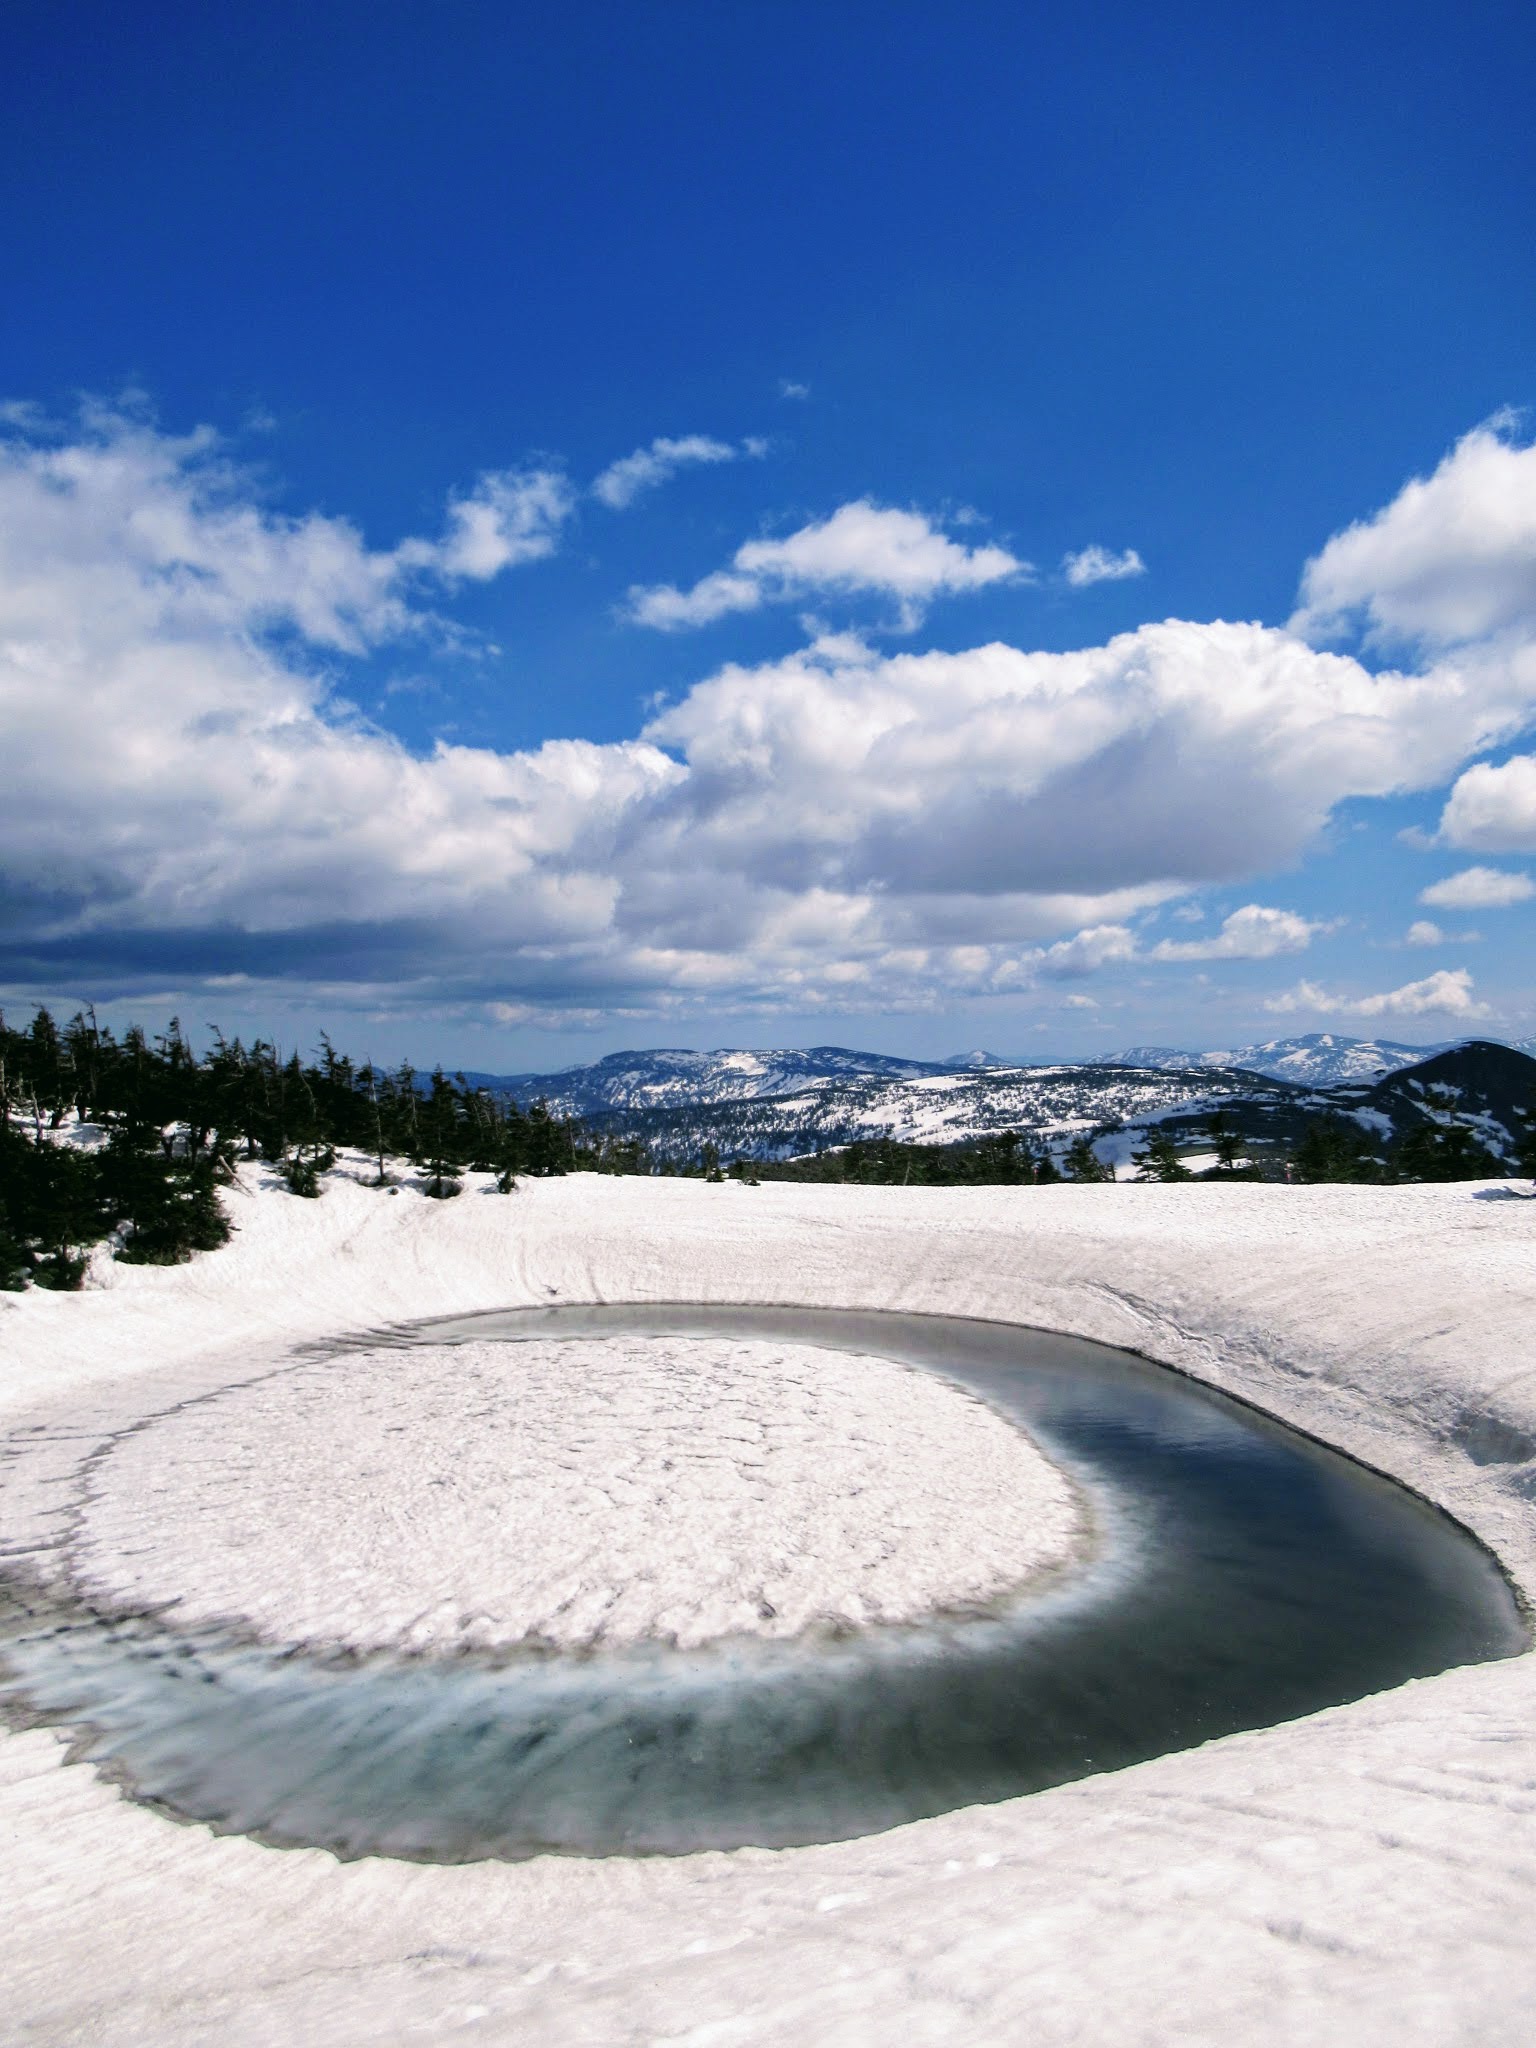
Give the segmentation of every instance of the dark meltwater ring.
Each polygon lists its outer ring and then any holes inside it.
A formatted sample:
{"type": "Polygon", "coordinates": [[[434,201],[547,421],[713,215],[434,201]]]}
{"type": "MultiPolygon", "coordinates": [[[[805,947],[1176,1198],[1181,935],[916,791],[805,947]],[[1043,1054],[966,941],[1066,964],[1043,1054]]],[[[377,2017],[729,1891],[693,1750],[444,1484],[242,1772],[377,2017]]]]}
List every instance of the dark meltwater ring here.
{"type": "Polygon", "coordinates": [[[1411,1494],[1221,1395],[1119,1351],[1041,1332],[948,1318],[834,1310],[620,1306],[503,1312],[422,1326],[413,1336],[434,1343],[643,1333],[789,1341],[889,1358],[939,1373],[1017,1421],[1090,1498],[1101,1538],[1093,1557],[993,1610],[787,1642],[728,1639],[687,1651],[643,1644],[585,1655],[333,1660],[138,1616],[103,1619],[65,1601],[5,1632],[0,1701],[10,1719],[60,1721],[137,1796],[179,1816],[276,1842],[447,1861],[541,1853],[660,1853],[845,1839],[973,1803],[996,1801],[1317,1710],[1456,1666],[1518,1654],[1528,1640],[1509,1584],[1467,1532],[1411,1494]]]}

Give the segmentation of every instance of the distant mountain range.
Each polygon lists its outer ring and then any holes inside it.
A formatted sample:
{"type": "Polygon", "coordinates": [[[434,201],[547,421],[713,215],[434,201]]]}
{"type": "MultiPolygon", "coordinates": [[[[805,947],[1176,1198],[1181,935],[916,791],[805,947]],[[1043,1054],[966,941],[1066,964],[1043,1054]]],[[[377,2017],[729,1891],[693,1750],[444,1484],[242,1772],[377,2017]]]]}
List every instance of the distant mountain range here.
{"type": "Polygon", "coordinates": [[[724,1158],[782,1159],[880,1137],[927,1143],[957,1142],[1016,1129],[1059,1150],[1081,1133],[1093,1134],[1103,1157],[1124,1159],[1150,1125],[1163,1125],[1183,1144],[1195,1145],[1215,1113],[1223,1107],[1255,1148],[1289,1147],[1322,1114],[1347,1116],[1385,1144],[1417,1122],[1453,1115],[1472,1124],[1497,1155],[1509,1153],[1516,1110],[1536,1102],[1536,1051],[1473,1040],[1433,1048],[1317,1033],[1214,1054],[1135,1046],[1107,1059],[1034,1066],[976,1052],[945,1062],[923,1062],[829,1046],[805,1049],[624,1052],[554,1074],[468,1075],[470,1081],[527,1102],[542,1099],[558,1114],[578,1116],[591,1127],[641,1139],[657,1159],[687,1164],[712,1142],[724,1158]]]}
{"type": "Polygon", "coordinates": [[[1468,1041],[1459,1040],[1419,1046],[1379,1039],[1357,1039],[1329,1032],[1273,1040],[1237,1048],[1203,1052],[1156,1046],[1137,1046],[1096,1058],[1094,1064],[1115,1064],[1183,1071],[1202,1066],[1243,1069],[1304,1085],[1328,1085],[1377,1079],[1468,1041]]]}
{"type": "MultiPolygon", "coordinates": [[[[663,1108],[670,1105],[748,1101],[865,1080],[909,1080],[949,1072],[943,1065],[827,1046],[765,1051],[664,1049],[610,1054],[597,1062],[553,1073],[498,1076],[471,1074],[468,1080],[522,1100],[545,1099],[559,1114],[589,1117],[609,1111],[663,1108]]],[[[989,1056],[968,1054],[967,1061],[989,1056]]]]}
{"type": "Polygon", "coordinates": [[[1196,1102],[1213,1112],[1225,1098],[1286,1091],[1263,1077],[1209,1070],[1180,1074],[1138,1069],[1064,1066],[931,1072],[907,1077],[867,1077],[819,1081],[782,1095],[662,1104],[586,1115],[586,1122],[641,1139],[656,1157],[680,1162],[696,1158],[704,1142],[712,1142],[724,1157],[787,1158],[877,1137],[927,1143],[956,1142],[1010,1129],[1069,1142],[1074,1135],[1110,1126],[1141,1125],[1196,1102]]]}

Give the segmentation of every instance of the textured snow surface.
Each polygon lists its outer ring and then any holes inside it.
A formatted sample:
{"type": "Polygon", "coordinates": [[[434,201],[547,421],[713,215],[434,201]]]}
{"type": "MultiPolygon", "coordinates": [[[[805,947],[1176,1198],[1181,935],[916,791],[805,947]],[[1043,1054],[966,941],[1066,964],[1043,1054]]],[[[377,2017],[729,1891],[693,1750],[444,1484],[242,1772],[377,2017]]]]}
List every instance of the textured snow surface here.
{"type": "Polygon", "coordinates": [[[122,1439],[95,1467],[75,1549],[75,1575],[88,1593],[106,1602],[175,1603],[177,1624],[230,1621],[271,1642],[441,1653],[504,1648],[530,1639],[571,1649],[654,1638],[691,1646],[732,1633],[789,1637],[815,1625],[890,1623],[993,1598],[1070,1555],[1081,1530],[1073,1491],[1021,1431],[963,1392],[897,1363],[793,1344],[655,1337],[420,1346],[349,1354],[199,1400],[122,1439]]]}
{"type": "MultiPolygon", "coordinates": [[[[825,1848],[622,1862],[559,1858],[447,1868],[279,1851],[172,1822],[130,1803],[46,1729],[0,1740],[0,1882],[6,1937],[0,2036],[26,2044],[254,2048],[259,2044],[613,2044],[1031,2044],[1525,2048],[1536,1985],[1536,1661],[1527,1656],[1435,1678],[1319,1715],[1020,1800],[825,1848]]],[[[148,1417],[283,1367],[297,1347],[422,1317],[560,1299],[770,1301],[980,1315],[1125,1344],[1241,1395],[1420,1488],[1483,1535],[1529,1595],[1536,1586],[1536,1206],[1497,1184],[1386,1189],[1191,1185],[932,1190],[573,1180],[439,1203],[339,1184],[309,1204],[251,1179],[233,1244],[182,1269],[117,1268],[94,1294],[0,1296],[0,1547],[34,1571],[63,1569],[85,1461],[148,1417]]]]}

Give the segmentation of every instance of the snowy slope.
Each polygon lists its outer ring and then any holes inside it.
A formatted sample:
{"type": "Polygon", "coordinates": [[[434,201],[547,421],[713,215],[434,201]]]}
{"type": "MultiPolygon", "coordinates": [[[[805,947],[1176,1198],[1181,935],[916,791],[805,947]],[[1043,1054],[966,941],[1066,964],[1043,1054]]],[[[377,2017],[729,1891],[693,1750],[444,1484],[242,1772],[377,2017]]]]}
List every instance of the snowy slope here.
{"type": "MultiPolygon", "coordinates": [[[[723,2048],[921,2043],[1280,2048],[1344,2040],[1363,2048],[1524,2048],[1536,1989],[1530,1787],[1536,1780],[1536,1658],[1453,1671],[1337,1710],[1021,1799],[826,1848],[601,1862],[565,1857],[441,1868],[284,1850],[173,1823],[127,1801],[44,1727],[0,1740],[0,1881],[7,1898],[6,2031],[40,2048],[90,2041],[178,2048],[467,2041],[563,2048],[618,2041],[723,2048]]],[[[921,1309],[1028,1323],[1124,1344],[1237,1393],[1412,1484],[1466,1521],[1536,1594],[1536,1387],[1521,1370],[1536,1317],[1536,1205],[1499,1188],[1078,1187],[933,1191],[573,1180],[439,1204],[339,1183],[317,1204],[286,1197],[251,1171],[233,1244],[180,1269],[114,1269],[111,1287],[79,1296],[0,1297],[0,1415],[9,1456],[0,1512],[7,1542],[44,1561],[91,1446],[180,1400],[253,1379],[295,1348],[407,1318],[522,1302],[683,1298],[921,1309]]]]}
{"type": "Polygon", "coordinates": [[[1472,1041],[1387,1077],[1368,1092],[1355,1110],[1403,1132],[1417,1122],[1467,1124],[1495,1157],[1512,1155],[1530,1119],[1536,1119],[1536,1062],[1530,1054],[1492,1041],[1472,1041]]]}

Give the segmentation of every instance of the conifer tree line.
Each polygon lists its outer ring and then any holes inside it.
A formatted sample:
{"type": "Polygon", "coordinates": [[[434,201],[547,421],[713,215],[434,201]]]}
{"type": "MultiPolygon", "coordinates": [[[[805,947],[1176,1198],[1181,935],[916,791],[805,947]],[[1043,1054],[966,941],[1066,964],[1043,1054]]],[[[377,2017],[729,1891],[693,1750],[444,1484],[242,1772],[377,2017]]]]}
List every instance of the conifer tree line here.
{"type": "MultiPolygon", "coordinates": [[[[979,1185],[1042,1185],[1060,1181],[1065,1177],[1103,1179],[1110,1177],[1084,1138],[1076,1143],[1065,1160],[1066,1176],[1047,1145],[1033,1143],[1023,1132],[1009,1130],[951,1144],[908,1142],[885,1137],[855,1142],[809,1159],[750,1165],[754,1178],[873,1185],[952,1186],[979,1185]]],[[[748,1169],[740,1162],[730,1170],[733,1178],[748,1169]]]]}
{"type": "Polygon", "coordinates": [[[341,1147],[362,1151],[374,1161],[373,1183],[385,1188],[402,1159],[417,1168],[423,1192],[443,1199],[459,1193],[465,1169],[491,1173],[499,1190],[510,1193],[520,1175],[646,1170],[639,1149],[612,1138],[589,1142],[576,1123],[469,1086],[462,1076],[420,1076],[407,1064],[390,1071],[353,1063],[325,1038],[310,1064],[261,1039],[248,1046],[215,1031],[211,1048],[199,1057],[176,1021],[152,1040],[135,1027],[117,1037],[85,1009],[61,1029],[44,1009],[22,1030],[0,1018],[0,1287],[78,1287],[92,1245],[115,1236],[117,1258],[132,1263],[175,1263],[227,1241],[231,1224],[218,1195],[242,1160],[265,1160],[298,1196],[317,1197],[341,1147]],[[62,1141],[79,1125],[92,1126],[93,1145],[62,1141]]]}

